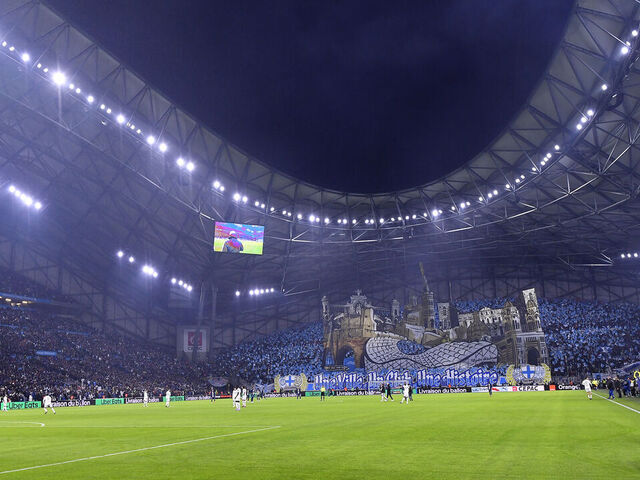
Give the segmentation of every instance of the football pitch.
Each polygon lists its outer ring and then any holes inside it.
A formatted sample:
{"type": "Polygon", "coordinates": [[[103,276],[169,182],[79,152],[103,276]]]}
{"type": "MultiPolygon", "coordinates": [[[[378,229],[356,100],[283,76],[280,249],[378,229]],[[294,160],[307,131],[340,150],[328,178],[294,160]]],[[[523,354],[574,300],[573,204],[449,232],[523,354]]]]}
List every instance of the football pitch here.
{"type": "MultiPolygon", "coordinates": [[[[640,478],[640,413],[600,398],[586,400],[584,392],[537,392],[478,394],[415,395],[415,401],[405,407],[397,395],[394,402],[380,403],[380,396],[334,397],[321,404],[319,397],[264,399],[236,413],[230,400],[174,402],[170,408],[156,402],[145,408],[139,404],[58,408],[56,416],[37,410],[12,411],[0,414],[0,435],[4,444],[0,458],[0,479],[93,479],[116,478],[130,479],[293,478],[334,479],[386,478],[488,479],[557,478],[567,479],[600,478],[640,478]]],[[[623,398],[621,403],[640,412],[640,400],[623,398]]]]}
{"type": "MultiPolygon", "coordinates": [[[[242,240],[243,247],[243,251],[239,253],[248,254],[254,254],[261,255],[263,252],[263,242],[259,241],[246,240],[242,240]]],[[[226,239],[216,238],[214,240],[214,251],[221,253],[226,239]]]]}

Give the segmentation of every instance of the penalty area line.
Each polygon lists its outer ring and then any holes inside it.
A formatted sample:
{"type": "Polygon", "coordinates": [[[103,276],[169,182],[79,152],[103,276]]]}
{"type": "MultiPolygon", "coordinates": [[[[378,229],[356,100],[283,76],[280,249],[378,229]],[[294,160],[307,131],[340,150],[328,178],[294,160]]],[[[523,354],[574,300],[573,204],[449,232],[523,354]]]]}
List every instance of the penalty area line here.
{"type": "Polygon", "coordinates": [[[228,437],[280,428],[280,425],[263,428],[205,437],[177,442],[141,448],[124,451],[110,453],[106,454],[80,458],[58,462],[15,469],[3,471],[0,471],[0,475],[32,470],[49,467],[74,463],[115,456],[123,455],[145,451],[170,447],[205,441],[219,438],[228,437]]]}
{"type": "Polygon", "coordinates": [[[640,414],[640,411],[637,410],[633,408],[618,402],[617,401],[606,398],[603,396],[596,393],[593,393],[597,396],[603,399],[627,409],[639,414],[640,414]]]}

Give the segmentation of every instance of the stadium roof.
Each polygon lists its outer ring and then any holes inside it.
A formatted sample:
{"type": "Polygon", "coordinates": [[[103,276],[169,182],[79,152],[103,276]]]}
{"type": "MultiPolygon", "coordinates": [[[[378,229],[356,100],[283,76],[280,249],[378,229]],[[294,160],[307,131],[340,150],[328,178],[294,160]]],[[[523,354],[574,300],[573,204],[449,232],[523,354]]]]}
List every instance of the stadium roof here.
{"type": "Polygon", "coordinates": [[[640,73],[637,66],[639,16],[638,3],[628,0],[585,0],[576,3],[565,33],[542,79],[526,104],[498,137],[463,167],[434,182],[401,191],[367,194],[333,191],[305,183],[275,170],[206,128],[95,43],[39,1],[5,0],[0,6],[0,193],[4,262],[17,269],[15,248],[22,248],[21,263],[42,272],[49,268],[64,269],[72,280],[50,282],[68,293],[76,291],[95,315],[122,323],[129,317],[147,318],[146,326],[122,327],[147,338],[166,336],[162,327],[150,325],[149,316],[170,330],[172,316],[160,301],[172,276],[214,287],[220,316],[301,316],[299,308],[311,309],[321,294],[343,293],[358,286],[382,296],[419,279],[416,264],[422,260],[432,276],[452,279],[447,269],[495,268],[544,269],[545,276],[583,268],[606,267],[620,272],[621,253],[632,252],[640,216],[637,199],[640,73]],[[265,225],[265,253],[261,257],[213,254],[212,241],[215,220],[265,225]],[[273,286],[287,298],[267,314],[262,306],[238,310],[234,292],[273,286]],[[138,268],[145,261],[159,273],[150,292],[141,285],[138,268]],[[11,197],[10,184],[43,205],[38,211],[11,197]],[[132,266],[117,260],[115,253],[120,249],[137,259],[132,266]]]}

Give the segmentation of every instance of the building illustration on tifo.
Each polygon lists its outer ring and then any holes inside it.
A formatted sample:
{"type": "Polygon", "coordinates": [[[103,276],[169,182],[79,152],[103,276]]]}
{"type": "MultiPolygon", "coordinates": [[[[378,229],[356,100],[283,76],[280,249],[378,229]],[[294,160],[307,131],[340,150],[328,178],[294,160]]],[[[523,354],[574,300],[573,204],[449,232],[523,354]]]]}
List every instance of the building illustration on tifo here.
{"type": "Polygon", "coordinates": [[[322,310],[325,358],[325,368],[340,368],[346,356],[353,354],[355,367],[373,371],[393,369],[443,368],[447,367],[468,368],[476,366],[507,365],[540,365],[549,363],[549,356],[544,333],[541,326],[537,297],[534,288],[523,290],[513,304],[508,300],[502,308],[484,308],[470,313],[459,313],[451,302],[436,303],[425,281],[425,289],[421,295],[412,297],[410,303],[401,309],[399,301],[393,300],[390,308],[374,306],[362,291],[356,291],[345,305],[330,305],[326,296],[322,298],[322,310]]]}

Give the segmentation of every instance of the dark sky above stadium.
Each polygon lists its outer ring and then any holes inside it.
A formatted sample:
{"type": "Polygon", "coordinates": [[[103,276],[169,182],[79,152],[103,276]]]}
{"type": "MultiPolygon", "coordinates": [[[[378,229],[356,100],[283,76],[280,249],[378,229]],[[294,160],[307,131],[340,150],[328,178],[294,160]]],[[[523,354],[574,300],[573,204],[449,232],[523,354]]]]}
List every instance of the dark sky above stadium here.
{"type": "Polygon", "coordinates": [[[542,75],[562,35],[573,4],[572,0],[482,0],[394,2],[376,0],[332,2],[319,1],[123,0],[47,0],[51,6],[192,115],[249,154],[299,178],[326,187],[349,191],[376,192],[400,189],[431,181],[462,165],[486,146],[501,130],[524,103],[542,75]]]}

